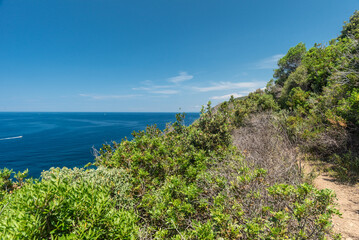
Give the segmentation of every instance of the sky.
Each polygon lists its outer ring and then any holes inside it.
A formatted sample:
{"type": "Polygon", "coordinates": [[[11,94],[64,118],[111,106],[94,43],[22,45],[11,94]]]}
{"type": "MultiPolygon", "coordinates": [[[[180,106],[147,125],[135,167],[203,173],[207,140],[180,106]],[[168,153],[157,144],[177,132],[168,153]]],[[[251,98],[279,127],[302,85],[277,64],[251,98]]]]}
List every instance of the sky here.
{"type": "Polygon", "coordinates": [[[316,43],[325,43],[339,35],[343,25],[359,6],[359,0],[306,0],[298,1],[276,0],[76,0],[0,0],[0,111],[70,112],[197,112],[210,100],[213,106],[230,98],[231,94],[235,97],[244,96],[258,88],[263,88],[272,77],[276,63],[290,48],[303,41],[309,49],[316,43]]]}

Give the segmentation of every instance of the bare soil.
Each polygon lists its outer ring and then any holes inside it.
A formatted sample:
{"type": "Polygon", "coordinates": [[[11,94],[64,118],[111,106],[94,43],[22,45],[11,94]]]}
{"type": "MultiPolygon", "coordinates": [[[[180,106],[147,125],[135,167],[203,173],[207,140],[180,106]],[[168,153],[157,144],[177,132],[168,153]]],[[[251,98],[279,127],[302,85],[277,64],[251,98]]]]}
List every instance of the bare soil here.
{"type": "MultiPolygon", "coordinates": [[[[337,216],[333,217],[334,231],[337,233],[341,233],[343,238],[347,240],[359,240],[359,185],[346,185],[342,183],[338,182],[332,177],[325,173],[321,173],[316,171],[318,175],[313,181],[313,184],[319,189],[325,189],[325,188],[333,190],[336,194],[337,198],[338,207],[342,215],[341,217],[337,216]]],[[[308,173],[310,170],[316,169],[313,163],[305,163],[303,167],[304,167],[304,171],[308,173]]]]}

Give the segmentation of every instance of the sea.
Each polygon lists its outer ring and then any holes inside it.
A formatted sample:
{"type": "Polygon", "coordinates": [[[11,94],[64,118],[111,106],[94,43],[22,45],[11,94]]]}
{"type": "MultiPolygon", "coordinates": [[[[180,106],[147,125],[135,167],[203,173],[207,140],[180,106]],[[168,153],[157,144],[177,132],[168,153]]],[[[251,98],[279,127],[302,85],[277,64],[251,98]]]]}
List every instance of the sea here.
{"type": "MultiPolygon", "coordinates": [[[[119,142],[126,137],[131,140],[133,131],[145,130],[147,126],[156,124],[158,128],[162,130],[166,127],[166,123],[176,122],[175,113],[67,113],[19,112],[13,113],[0,112],[0,169],[5,168],[12,169],[16,172],[20,171],[29,170],[29,176],[36,178],[40,177],[42,171],[50,169],[52,167],[82,167],[90,162],[94,162],[94,149],[100,149],[102,144],[109,143],[113,141],[119,142]]],[[[185,124],[189,125],[199,118],[199,113],[186,113],[185,124]]]]}

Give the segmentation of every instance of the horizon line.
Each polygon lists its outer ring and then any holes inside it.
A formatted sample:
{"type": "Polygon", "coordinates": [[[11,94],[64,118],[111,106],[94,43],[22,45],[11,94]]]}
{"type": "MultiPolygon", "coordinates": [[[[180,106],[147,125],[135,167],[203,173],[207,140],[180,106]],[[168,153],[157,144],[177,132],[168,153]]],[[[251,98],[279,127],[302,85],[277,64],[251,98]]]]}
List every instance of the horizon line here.
{"type": "Polygon", "coordinates": [[[0,113],[200,113],[200,111],[196,112],[178,111],[138,111],[110,111],[106,112],[102,111],[0,111],[0,113]]]}

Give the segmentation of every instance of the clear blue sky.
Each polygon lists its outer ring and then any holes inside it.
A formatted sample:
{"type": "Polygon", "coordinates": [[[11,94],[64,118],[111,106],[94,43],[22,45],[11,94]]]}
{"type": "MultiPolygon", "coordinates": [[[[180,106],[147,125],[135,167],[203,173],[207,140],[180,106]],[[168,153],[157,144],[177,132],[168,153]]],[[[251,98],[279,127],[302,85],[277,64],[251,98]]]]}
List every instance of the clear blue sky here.
{"type": "Polygon", "coordinates": [[[102,112],[135,111],[178,111],[195,112],[210,99],[215,104],[224,100],[232,94],[239,96],[265,86],[272,76],[276,61],[291,47],[302,41],[310,48],[314,43],[325,43],[339,34],[343,24],[359,6],[359,0],[304,0],[300,1],[234,0],[54,0],[0,0],[0,111],[98,111],[102,112]]]}

